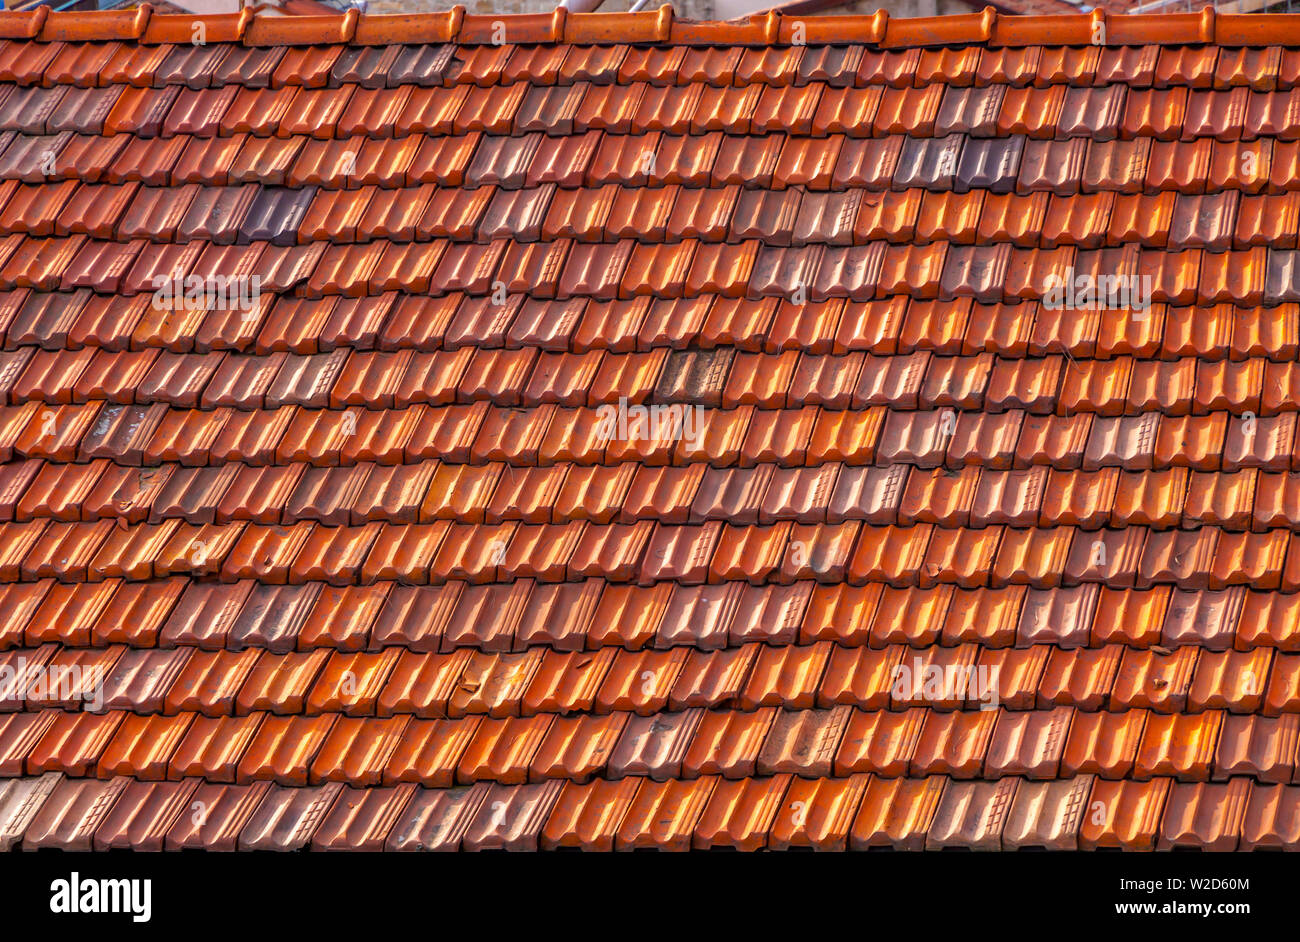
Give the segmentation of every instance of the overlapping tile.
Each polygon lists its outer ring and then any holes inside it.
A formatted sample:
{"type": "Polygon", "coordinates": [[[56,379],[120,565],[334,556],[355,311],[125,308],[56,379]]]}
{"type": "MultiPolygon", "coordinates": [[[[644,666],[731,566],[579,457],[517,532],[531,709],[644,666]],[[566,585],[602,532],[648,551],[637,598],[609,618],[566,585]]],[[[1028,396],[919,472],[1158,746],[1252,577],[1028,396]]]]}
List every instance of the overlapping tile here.
{"type": "Polygon", "coordinates": [[[847,18],[845,34],[787,46],[784,35],[631,14],[626,45],[530,24],[527,43],[491,44],[471,17],[430,44],[363,45],[382,17],[293,46],[265,16],[252,16],[239,43],[6,40],[0,70],[0,669],[0,845],[76,849],[1029,848],[1295,847],[1300,565],[1297,416],[1300,274],[1287,19],[1274,46],[1244,47],[1116,16],[1113,45],[1073,47],[1029,21],[993,15],[977,36],[959,19],[941,47],[906,22],[847,18]],[[260,278],[246,305],[186,299],[185,287],[260,278]],[[1079,280],[1142,286],[1122,304],[1082,296],[1079,280]],[[159,303],[157,281],[175,273],[181,291],[159,303]]]}

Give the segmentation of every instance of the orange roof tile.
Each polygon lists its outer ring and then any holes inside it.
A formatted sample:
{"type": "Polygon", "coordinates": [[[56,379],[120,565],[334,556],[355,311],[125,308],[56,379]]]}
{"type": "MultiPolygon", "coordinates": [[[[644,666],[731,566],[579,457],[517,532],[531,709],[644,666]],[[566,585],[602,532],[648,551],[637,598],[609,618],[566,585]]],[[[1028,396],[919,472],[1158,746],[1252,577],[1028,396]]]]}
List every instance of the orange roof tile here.
{"type": "Polygon", "coordinates": [[[660,11],[500,17],[447,14],[206,17],[207,44],[190,44],[193,17],[153,11],[0,13],[0,663],[16,672],[0,693],[0,847],[103,849],[707,848],[1239,848],[1295,845],[1296,714],[1300,712],[1300,448],[1296,439],[1300,297],[1292,94],[1300,79],[1300,17],[1215,13],[1071,15],[1045,0],[1039,16],[803,16],[793,10],[705,24],[660,11]],[[251,290],[247,305],[213,300],[215,284],[251,290]]]}

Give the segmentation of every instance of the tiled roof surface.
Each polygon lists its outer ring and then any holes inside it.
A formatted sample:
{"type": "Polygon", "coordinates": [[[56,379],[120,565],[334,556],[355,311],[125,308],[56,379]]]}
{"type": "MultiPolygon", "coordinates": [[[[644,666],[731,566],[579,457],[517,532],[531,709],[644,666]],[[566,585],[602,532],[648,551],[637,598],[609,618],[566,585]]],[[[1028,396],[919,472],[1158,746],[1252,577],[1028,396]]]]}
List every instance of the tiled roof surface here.
{"type": "Polygon", "coordinates": [[[465,16],[206,18],[206,45],[191,45],[192,18],[128,13],[0,15],[0,847],[135,848],[1274,847],[1300,838],[1300,464],[1296,396],[1300,383],[1300,24],[1292,17],[1146,17],[760,18],[726,25],[674,21],[669,13],[503,18],[465,16]],[[1150,276],[1150,310],[1058,310],[1044,303],[1048,277],[1070,272],[1150,276]],[[157,309],[155,275],[261,276],[252,310],[157,309]],[[602,427],[602,408],[619,404],[702,407],[691,435],[602,427]],[[101,703],[58,679],[101,677],[101,703]],[[905,690],[899,668],[944,680],[905,690]],[[961,672],[994,679],[979,695],[961,672]]]}

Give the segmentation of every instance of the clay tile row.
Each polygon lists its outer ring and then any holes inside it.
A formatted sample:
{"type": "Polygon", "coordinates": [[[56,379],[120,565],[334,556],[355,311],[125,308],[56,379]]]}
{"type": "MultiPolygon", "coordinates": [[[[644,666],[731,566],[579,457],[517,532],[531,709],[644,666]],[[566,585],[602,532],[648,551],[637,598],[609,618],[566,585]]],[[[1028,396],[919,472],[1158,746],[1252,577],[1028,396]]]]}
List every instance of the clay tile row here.
{"type": "MultiPolygon", "coordinates": [[[[941,138],[953,132],[986,138],[1022,135],[1045,141],[1079,138],[1129,142],[1262,141],[1256,152],[1263,157],[1273,140],[1293,141],[1300,128],[1291,112],[1298,89],[1256,91],[1244,86],[1220,90],[1181,86],[1142,89],[1115,84],[1098,88],[996,84],[965,88],[947,78],[913,87],[853,87],[817,79],[797,85],[761,83],[738,75],[736,85],[709,84],[678,73],[676,88],[639,80],[611,85],[612,70],[557,87],[545,81],[560,75],[571,56],[549,56],[554,68],[538,82],[479,83],[382,85],[392,74],[373,69],[331,70],[332,88],[272,81],[271,87],[230,84],[202,87],[209,74],[192,68],[189,80],[199,87],[169,84],[187,70],[163,64],[160,88],[113,84],[78,89],[59,84],[16,86],[0,97],[0,130],[43,135],[71,129],[81,134],[128,133],[151,138],[181,134],[201,138],[247,133],[262,137],[403,137],[412,133],[568,134],[597,131],[619,134],[726,132],[734,136],[782,131],[795,136],[844,134],[853,139],[899,134],[941,138]]],[[[500,78],[519,78],[512,53],[500,78]]],[[[539,65],[536,55],[518,63],[523,70],[539,65]]],[[[387,57],[394,60],[404,53],[395,48],[387,57]]]]}
{"type": "MultiPolygon", "coordinates": [[[[510,134],[517,122],[419,125],[400,137],[366,137],[363,125],[339,127],[339,137],[305,132],[319,126],[310,115],[275,138],[252,133],[271,129],[233,118],[229,127],[193,128],[182,122],[169,137],[147,137],[148,127],[124,127],[107,136],[79,110],[55,119],[14,116],[0,138],[0,181],[33,185],[54,181],[109,188],[119,198],[131,197],[124,185],[142,183],[145,196],[171,209],[198,208],[192,188],[265,184],[276,194],[318,186],[331,193],[345,190],[349,204],[372,195],[356,188],[375,187],[381,200],[391,200],[393,188],[496,186],[507,192],[556,185],[567,200],[572,189],[623,186],[772,189],[771,200],[788,199],[786,188],[803,188],[810,211],[828,195],[869,191],[859,226],[869,228],[880,215],[878,190],[912,194],[946,193],[970,215],[984,210],[983,230],[996,231],[1000,213],[1026,228],[1021,240],[1056,239],[1056,229],[1037,232],[1050,197],[1073,197],[1095,212],[1076,223],[1081,239],[1117,242],[1132,229],[1132,241],[1159,241],[1183,234],[1139,228],[1129,214],[1140,207],[1161,215],[1140,221],[1158,228],[1178,195],[1211,195],[1242,202],[1242,213],[1285,208],[1300,161],[1300,142],[1267,137],[1250,141],[1068,138],[1050,141],[1025,133],[986,139],[956,131],[940,136],[905,136],[906,127],[891,124],[874,139],[837,132],[821,137],[798,136],[777,120],[749,135],[711,130],[697,134],[593,128],[549,135],[540,129],[510,134]],[[177,191],[164,195],[147,192],[169,187],[177,191]]],[[[84,205],[68,201],[59,225],[68,229],[141,223],[140,205],[129,218],[120,206],[107,206],[108,218],[86,213],[84,205]]],[[[246,240],[263,220],[240,208],[246,240]]],[[[1295,226],[1285,217],[1272,223],[1294,242],[1295,226]]],[[[1244,220],[1236,237],[1245,242],[1252,233],[1244,220]]],[[[1218,225],[1232,226],[1232,205],[1218,225]]],[[[692,207],[686,195],[679,218],[692,207]]]]}
{"type": "Polygon", "coordinates": [[[680,525],[651,521],[605,525],[591,522],[468,524],[461,523],[324,525],[305,520],[288,526],[250,523],[190,524],[174,518],[158,524],[121,524],[108,517],[94,522],[35,521],[3,523],[5,546],[0,572],[8,581],[54,578],[64,583],[191,576],[295,585],[321,580],[336,585],[369,585],[382,580],[438,584],[453,580],[486,583],[533,579],[549,584],[596,578],[618,583],[699,585],[735,579],[786,584],[801,580],[927,587],[942,584],[970,588],[1026,585],[1036,588],[1100,585],[1145,589],[1162,584],[1188,590],[1245,587],[1293,592],[1300,588],[1300,552],[1290,531],[1233,532],[1205,526],[1190,530],[1156,530],[1136,525],[1119,530],[1089,531],[1073,526],[1019,529],[998,524],[982,528],[942,528],[929,523],[878,526],[859,522],[731,526],[720,521],[680,525]]]}
{"type": "MultiPolygon", "coordinates": [[[[206,470],[170,462],[138,471],[98,458],[84,464],[60,464],[36,459],[14,462],[0,469],[0,521],[21,523],[42,519],[86,523],[109,519],[154,525],[250,523],[287,526],[313,522],[329,526],[436,522],[556,524],[585,520],[600,524],[654,521],[675,525],[723,521],[736,527],[759,525],[770,528],[729,537],[745,542],[789,539],[789,524],[838,524],[858,520],[877,526],[923,523],[952,528],[1079,526],[1086,531],[1140,526],[1156,530],[1213,526],[1228,534],[1229,545],[1252,545],[1239,531],[1263,531],[1300,525],[1300,482],[1294,474],[1245,469],[1230,473],[1178,469],[1128,471],[1109,466],[1092,471],[977,467],[923,469],[902,464],[863,468],[837,462],[803,468],[766,464],[731,469],[695,464],[673,467],[633,463],[595,468],[566,462],[508,472],[500,462],[477,467],[426,461],[405,465],[362,464],[319,468],[299,462],[271,468],[236,464],[206,470]]],[[[1117,536],[1099,533],[1103,545],[1117,536]]]]}
{"type": "Polygon", "coordinates": [[[312,786],[206,783],[196,780],[79,779],[52,774],[7,780],[0,788],[0,846],[68,850],[523,850],[578,848],[590,850],[783,849],[1033,849],[1218,850],[1281,849],[1294,844],[1300,787],[1235,778],[1221,783],[1175,782],[1164,776],[1145,781],[1103,781],[1086,774],[1045,782],[1017,776],[989,782],[956,780],[938,774],[922,778],[895,778],[873,775],[798,777],[789,774],[731,779],[710,775],[684,780],[633,776],[624,779],[506,785],[482,782],[468,788],[425,788],[411,783],[360,789],[333,782],[312,786]],[[186,811],[195,801],[210,812],[200,820],[186,811]]]}
{"type": "MultiPolygon", "coordinates": [[[[621,85],[601,84],[598,77],[565,86],[533,84],[367,87],[353,80],[329,89],[287,84],[261,88],[228,84],[210,88],[167,84],[154,88],[110,84],[97,88],[71,88],[61,85],[14,87],[0,98],[0,131],[50,135],[64,130],[167,138],[179,134],[202,138],[248,133],[261,137],[365,138],[402,137],[412,133],[567,134],[597,131],[619,134],[726,132],[734,136],[782,131],[797,136],[841,133],[853,138],[903,133],[919,137],[941,137],[956,132],[984,138],[1017,134],[1043,140],[1078,138],[1133,141],[1262,141],[1261,153],[1273,139],[1293,140],[1300,129],[1289,110],[1297,91],[1210,90],[1181,87],[1141,90],[1111,84],[1103,88],[993,84],[976,88],[933,82],[917,88],[850,88],[816,80],[800,86],[765,86],[745,80],[734,86],[714,86],[701,82],[661,88],[640,80],[621,85]]],[[[380,83],[387,76],[370,73],[380,83]]]]}
{"type": "Polygon", "coordinates": [[[58,712],[6,714],[0,729],[0,754],[10,775],[59,773],[104,779],[125,775],[147,781],[202,780],[209,783],[248,784],[263,780],[290,787],[338,782],[357,787],[416,783],[430,788],[481,783],[576,782],[644,775],[658,781],[720,775],[728,781],[754,775],[844,776],[868,772],[888,778],[935,775],[992,783],[1014,776],[1045,782],[1085,774],[1105,780],[1219,782],[1240,779],[1279,784],[1295,783],[1298,716],[1233,715],[1217,709],[1195,714],[1162,714],[1146,709],[1090,713],[1063,706],[1039,711],[978,710],[949,712],[916,707],[899,711],[861,711],[842,704],[828,709],[758,708],[748,712],[691,710],[673,713],[548,714],[430,718],[406,716],[368,717],[333,714],[282,716],[260,712],[231,717],[58,712]]]}
{"type": "MultiPolygon", "coordinates": [[[[258,277],[257,297],[295,288],[308,298],[330,298],[340,305],[387,305],[396,299],[395,292],[420,293],[434,288],[480,296],[477,306],[497,318],[512,296],[565,300],[693,299],[714,294],[725,298],[871,301],[906,295],[922,300],[969,298],[986,303],[1045,300],[1042,309],[1060,317],[1079,309],[1099,312],[1096,300],[1082,294],[1061,295],[1061,284],[1091,283],[1098,276],[1119,278],[1148,302],[1205,306],[1236,301],[1244,307],[1300,300],[1300,252],[1264,249],[1219,253],[1200,250],[1123,249],[1077,252],[1072,246],[1047,250],[999,245],[967,247],[940,242],[927,245],[763,246],[755,239],[739,244],[708,244],[695,240],[657,244],[580,245],[565,239],[548,243],[521,243],[500,239],[485,245],[440,241],[432,244],[379,242],[343,245],[316,242],[299,247],[266,245],[225,246],[199,241],[182,247],[91,241],[83,235],[42,239],[15,234],[0,244],[0,290],[73,291],[86,288],[131,299],[145,322],[174,307],[182,309],[197,331],[205,313],[155,299],[158,278],[232,279],[231,271],[250,271],[258,277]]],[[[255,308],[252,286],[245,286],[249,302],[220,301],[231,322],[255,308]]],[[[1143,307],[1135,333],[1149,316],[1143,307]]]]}
{"type": "MultiPolygon", "coordinates": [[[[834,460],[850,465],[910,466],[957,471],[977,465],[998,470],[1046,465],[1060,470],[1120,468],[1129,471],[1189,468],[1198,471],[1287,471],[1297,468],[1296,413],[1257,417],[1252,412],[1173,416],[1152,412],[1132,416],[1030,415],[1019,409],[1003,413],[962,412],[947,408],[923,412],[890,411],[882,406],[859,410],[801,409],[761,410],[746,406],[726,411],[678,403],[625,410],[547,405],[532,410],[492,406],[485,402],[388,410],[333,410],[288,406],[260,411],[171,409],[164,404],[132,406],[99,402],[49,406],[34,401],[0,408],[0,456],[63,462],[108,458],[118,465],[137,466],[176,462],[188,467],[223,466],[234,475],[237,461],[258,467],[306,462],[318,468],[372,462],[391,468],[437,458],[490,485],[497,465],[529,467],[567,461],[580,465],[708,463],[716,467],[766,465],[815,467],[834,460]]],[[[1176,480],[1153,477],[1152,481],[1176,487],[1176,480]]],[[[207,476],[201,482],[219,487],[220,479],[207,476]]]]}
{"type": "MultiPolygon", "coordinates": [[[[0,400],[7,405],[88,403],[95,400],[142,409],[158,404],[183,408],[277,409],[283,406],[380,409],[483,403],[525,408],[672,404],[769,410],[815,406],[837,411],[883,406],[898,410],[951,410],[950,421],[959,425],[969,413],[1121,417],[1157,413],[1178,417],[1224,414],[1285,419],[1296,411],[1294,393],[1300,386],[1300,367],[1257,357],[1240,360],[1147,360],[1128,355],[1102,360],[1073,360],[1057,354],[1039,359],[1005,358],[986,352],[968,356],[942,356],[925,351],[889,356],[854,352],[842,355],[801,352],[761,353],[720,346],[708,350],[568,353],[529,347],[514,349],[461,347],[453,351],[369,351],[338,347],[323,354],[274,353],[261,357],[218,351],[182,353],[167,350],[51,349],[22,346],[0,354],[0,400]]],[[[10,336],[26,326],[15,319],[10,336]]]]}
{"type": "MultiPolygon", "coordinates": [[[[14,743],[27,741],[37,711],[58,707],[228,717],[269,710],[277,714],[346,712],[349,716],[522,717],[579,711],[601,715],[631,711],[643,716],[664,709],[736,706],[744,710],[852,706],[871,709],[1002,707],[1015,711],[1073,707],[1083,711],[1145,709],[1164,715],[1223,712],[1282,718],[1300,713],[1297,657],[1262,645],[1240,651],[1223,647],[1234,638],[1149,632],[1143,648],[1125,647],[1117,632],[1102,638],[1104,647],[1069,647],[1089,639],[1026,631],[1029,647],[1010,648],[1014,627],[1003,620],[994,636],[954,633],[952,622],[972,618],[949,611],[946,624],[925,624],[928,640],[879,621],[899,605],[887,598],[877,606],[872,632],[795,644],[797,624],[778,634],[757,631],[730,637],[710,622],[702,633],[683,625],[683,611],[700,614],[675,597],[650,626],[622,621],[609,630],[546,636],[553,619],[532,631],[488,634],[502,619],[471,626],[455,619],[467,602],[493,598],[469,594],[422,621],[409,617],[376,626],[372,644],[349,628],[355,601],[320,597],[327,604],[290,610],[299,637],[269,634],[272,601],[292,602],[287,593],[252,590],[242,611],[216,633],[195,629],[190,598],[176,611],[190,623],[164,622],[158,648],[58,648],[51,642],[2,654],[15,679],[0,692],[5,708],[29,710],[8,734],[14,743]],[[65,677],[85,681],[74,689],[56,683],[65,677]]],[[[614,594],[589,605],[596,616],[625,614],[628,598],[614,594]]],[[[543,607],[536,599],[526,599],[517,620],[543,607]]],[[[389,615],[393,604],[371,601],[371,612],[389,615]]],[[[83,722],[70,712],[60,723],[83,722]]]]}
{"type": "MultiPolygon", "coordinates": [[[[972,371],[977,381],[997,355],[999,384],[1013,380],[1015,370],[1032,371],[1035,396],[1015,399],[1032,412],[1046,412],[1066,373],[1066,362],[1134,358],[1126,373],[1131,407],[1176,409],[1175,399],[1195,396],[1195,370],[1203,371],[1210,386],[1255,381],[1254,367],[1214,366],[1193,361],[1268,359],[1258,410],[1279,411],[1288,400],[1300,336],[1300,303],[1266,307],[1150,305],[1138,318],[1120,310],[1052,309],[1033,301],[984,303],[967,296],[944,301],[895,296],[866,302],[839,298],[799,303],[773,296],[756,301],[707,293],[688,299],[547,299],[507,293],[503,302],[458,292],[435,298],[401,295],[395,290],[367,298],[308,298],[264,292],[254,307],[199,315],[171,310],[161,319],[143,293],[121,305],[86,288],[61,293],[18,288],[0,294],[0,335],[5,341],[3,388],[7,394],[35,348],[93,358],[83,350],[132,351],[137,359],[102,358],[96,370],[110,364],[148,372],[159,349],[178,354],[230,351],[213,374],[210,401],[228,386],[249,387],[244,395],[228,394],[230,405],[262,404],[276,374],[332,377],[347,352],[445,352],[454,356],[358,360],[405,371],[430,386],[430,397],[464,378],[474,350],[512,350],[508,357],[525,358],[534,347],[561,378],[599,366],[594,359],[560,358],[558,354],[679,352],[675,366],[711,363],[719,346],[746,354],[808,353],[796,366],[790,388],[839,403],[835,382],[839,366],[853,371],[855,379],[892,364],[934,368],[936,385],[943,370],[972,371]],[[1028,359],[1037,361],[1019,366],[1001,361],[1028,359]],[[1179,397],[1163,392],[1175,383],[1179,397]]],[[[277,255],[265,271],[310,260],[310,253],[277,255]]],[[[607,373],[602,382],[628,383],[630,400],[640,392],[637,370],[626,378],[607,373]]],[[[612,360],[659,374],[659,359],[612,360]]],[[[104,382],[102,397],[125,398],[126,389],[104,382]]],[[[1083,370],[1117,369],[1086,363],[1083,370]]],[[[500,354],[481,354],[487,364],[500,354]]]]}
{"type": "MultiPolygon", "coordinates": [[[[252,669],[251,647],[276,653],[381,652],[390,649],[461,655],[447,664],[462,664],[466,649],[498,654],[544,647],[560,652],[612,649],[699,652],[736,650],[756,642],[778,646],[764,656],[785,658],[784,645],[813,646],[790,657],[813,657],[822,641],[849,649],[972,645],[993,652],[1015,647],[1020,657],[1033,646],[1057,645],[1067,686],[1076,654],[1086,668],[1084,687],[1071,687],[1066,703],[1089,704],[1123,650],[1132,648],[1135,668],[1157,673],[1177,664],[1185,682],[1158,699],[1178,710],[1188,693],[1199,650],[1206,685],[1230,667],[1249,663],[1256,680],[1255,700],[1223,681],[1222,696],[1236,705],[1263,703],[1273,712],[1293,710],[1291,659],[1299,649],[1300,595],[1245,589],[1109,588],[1091,582],[1071,588],[961,588],[944,582],[921,587],[800,581],[784,585],[751,585],[738,579],[706,585],[607,585],[595,578],[563,584],[526,579],[500,584],[451,581],[434,587],[380,582],[361,586],[191,582],[177,576],[158,582],[56,583],[53,579],[5,585],[0,594],[6,625],[0,636],[0,649],[19,649],[12,659],[54,658],[53,643],[68,646],[61,658],[92,657],[102,674],[126,651],[198,647],[214,653],[195,658],[192,669],[252,669]]],[[[1199,686],[1190,693],[1192,710],[1214,704],[1199,686]]],[[[1031,686],[1005,697],[1020,703],[1031,686]]],[[[569,663],[561,657],[552,665],[557,671],[569,663]]],[[[123,665],[137,664],[135,653],[123,665]]]]}
{"type": "MultiPolygon", "coordinates": [[[[1074,268],[1081,273],[1101,266],[1117,272],[1143,264],[1143,256],[1101,251],[1135,244],[1147,249],[1209,250],[1209,258],[1243,262],[1256,254],[1267,278],[1267,249],[1296,248],[1300,193],[1244,193],[1231,188],[1214,192],[1114,193],[1004,192],[982,187],[955,192],[917,187],[879,192],[856,185],[830,192],[802,188],[747,189],[737,183],[709,188],[710,178],[686,176],[664,185],[652,175],[649,188],[608,183],[601,186],[557,187],[554,181],[512,189],[501,180],[468,190],[428,183],[406,187],[400,175],[369,179],[358,189],[334,189],[327,157],[313,144],[282,175],[287,187],[234,178],[211,186],[195,181],[173,189],[130,182],[80,182],[74,177],[48,183],[30,183],[11,178],[0,184],[0,235],[67,238],[82,236],[119,242],[205,241],[220,246],[267,241],[279,247],[325,240],[335,244],[428,242],[430,272],[451,245],[475,240],[487,249],[498,240],[561,242],[571,254],[638,251],[636,244],[687,244],[696,254],[734,252],[751,242],[780,247],[948,243],[942,282],[947,293],[985,295],[988,284],[963,293],[959,268],[1012,249],[1077,247],[1074,268]]],[[[1256,303],[1247,290],[1208,302],[1256,303]]]]}

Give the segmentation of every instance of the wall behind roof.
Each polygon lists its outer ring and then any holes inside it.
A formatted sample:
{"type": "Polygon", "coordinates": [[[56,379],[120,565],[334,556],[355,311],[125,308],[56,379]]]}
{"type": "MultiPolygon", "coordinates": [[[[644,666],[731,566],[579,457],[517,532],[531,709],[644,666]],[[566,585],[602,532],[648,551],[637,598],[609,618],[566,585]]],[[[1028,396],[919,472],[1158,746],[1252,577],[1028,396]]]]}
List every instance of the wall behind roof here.
{"type": "MultiPolygon", "coordinates": [[[[924,16],[970,12],[971,4],[965,0],[850,0],[819,13],[869,13],[885,8],[896,16],[924,16]]],[[[779,0],[673,0],[676,16],[693,19],[726,19],[770,7],[779,0]]],[[[469,13],[474,14],[546,12],[558,5],[558,0],[459,0],[469,13]]],[[[371,0],[367,9],[373,13],[426,12],[447,10],[457,4],[458,0],[371,0]]],[[[599,8],[603,13],[628,10],[630,0],[606,0],[599,8]]],[[[648,7],[653,8],[660,6],[660,0],[650,0],[648,7]]]]}

